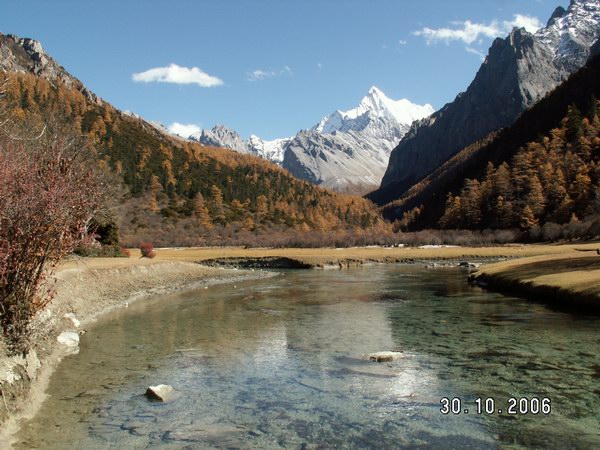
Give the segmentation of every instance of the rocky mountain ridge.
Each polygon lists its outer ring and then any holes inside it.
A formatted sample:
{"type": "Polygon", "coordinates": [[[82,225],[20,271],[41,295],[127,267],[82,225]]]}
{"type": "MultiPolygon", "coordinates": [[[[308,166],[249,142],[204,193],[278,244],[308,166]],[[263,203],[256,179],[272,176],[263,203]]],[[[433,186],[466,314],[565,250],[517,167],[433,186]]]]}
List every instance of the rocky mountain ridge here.
{"type": "Polygon", "coordinates": [[[265,141],[254,135],[245,141],[234,131],[219,124],[210,130],[204,130],[189,137],[205,145],[231,148],[239,152],[257,155],[276,163],[290,171],[294,176],[331,189],[345,192],[364,193],[378,186],[387,165],[390,152],[409,129],[412,122],[434,112],[432,105],[417,105],[405,99],[396,101],[389,99],[378,87],[372,87],[356,108],[345,111],[337,110],[322,119],[312,128],[298,132],[294,137],[265,141]]]}
{"type": "Polygon", "coordinates": [[[85,86],[81,81],[71,75],[50,56],[44,50],[40,42],[30,38],[23,38],[13,35],[0,33],[0,70],[8,72],[26,73],[30,73],[52,82],[59,81],[67,87],[76,89],[85,95],[85,97],[97,104],[102,104],[102,100],[85,86]]]}
{"type": "Polygon", "coordinates": [[[485,60],[467,90],[429,117],[414,123],[400,143],[391,153],[389,164],[379,189],[369,196],[380,205],[394,200],[466,146],[482,138],[490,132],[510,125],[520,114],[538,101],[576,70],[583,66],[589,57],[590,49],[600,35],[600,0],[572,0],[568,8],[557,8],[545,27],[532,34],[523,29],[515,29],[504,39],[498,38],[494,41],[485,60]]]}

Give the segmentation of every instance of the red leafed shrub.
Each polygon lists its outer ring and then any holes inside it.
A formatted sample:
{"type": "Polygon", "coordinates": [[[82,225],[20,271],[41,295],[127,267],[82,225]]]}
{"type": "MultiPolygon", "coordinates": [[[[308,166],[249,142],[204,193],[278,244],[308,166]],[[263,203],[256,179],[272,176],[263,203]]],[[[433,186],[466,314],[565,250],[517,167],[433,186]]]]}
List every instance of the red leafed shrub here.
{"type": "Polygon", "coordinates": [[[139,247],[141,252],[142,257],[145,257],[152,258],[155,256],[154,247],[152,243],[146,242],[142,242],[139,247]]]}
{"type": "Polygon", "coordinates": [[[131,253],[129,249],[125,247],[121,247],[120,251],[123,256],[129,258],[131,255],[131,253]]]}
{"type": "Polygon", "coordinates": [[[88,240],[88,224],[99,208],[101,183],[90,164],[82,159],[86,149],[80,141],[54,136],[46,136],[33,142],[8,139],[0,139],[0,323],[9,351],[13,353],[25,353],[30,347],[31,330],[29,324],[34,315],[50,302],[52,296],[51,290],[44,283],[60,259],[88,240]]]}

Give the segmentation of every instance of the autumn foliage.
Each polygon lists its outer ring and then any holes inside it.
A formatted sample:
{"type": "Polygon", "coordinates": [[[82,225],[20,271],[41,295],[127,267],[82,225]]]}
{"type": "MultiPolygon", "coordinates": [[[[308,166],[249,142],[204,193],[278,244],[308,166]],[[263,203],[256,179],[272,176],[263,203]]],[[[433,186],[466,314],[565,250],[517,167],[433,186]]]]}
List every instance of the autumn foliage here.
{"type": "Polygon", "coordinates": [[[30,333],[29,325],[36,312],[40,311],[51,299],[49,287],[43,288],[48,276],[59,260],[88,238],[87,225],[98,208],[100,186],[96,182],[91,170],[83,164],[79,147],[76,142],[57,137],[35,141],[17,141],[3,138],[0,142],[0,323],[10,351],[16,353],[28,350],[30,333]]]}
{"type": "Polygon", "coordinates": [[[299,235],[355,232],[361,235],[363,230],[372,230],[373,237],[389,229],[373,203],[359,197],[339,195],[292,177],[287,171],[261,158],[224,149],[207,147],[169,137],[142,120],[122,113],[106,103],[96,105],[77,90],[67,88],[59,83],[53,86],[46,81],[30,75],[14,75],[7,89],[7,96],[15,105],[14,117],[51,116],[74,125],[77,131],[87,138],[98,160],[121,180],[129,194],[120,211],[118,224],[122,244],[135,247],[140,241],[150,241],[157,245],[215,245],[252,240],[252,236],[268,237],[283,234],[299,235]]]}
{"type": "Polygon", "coordinates": [[[587,217],[600,215],[600,118],[597,113],[599,105],[595,105],[588,117],[584,117],[576,107],[572,106],[559,127],[552,129],[549,135],[520,149],[513,158],[497,167],[489,162],[484,176],[480,179],[467,179],[458,195],[448,194],[444,215],[440,220],[440,226],[447,228],[518,228],[530,230],[548,223],[563,224],[587,217]]]}
{"type": "Polygon", "coordinates": [[[139,247],[142,257],[146,257],[151,259],[155,257],[156,255],[155,253],[153,244],[148,242],[143,242],[145,243],[141,243],[139,247]]]}

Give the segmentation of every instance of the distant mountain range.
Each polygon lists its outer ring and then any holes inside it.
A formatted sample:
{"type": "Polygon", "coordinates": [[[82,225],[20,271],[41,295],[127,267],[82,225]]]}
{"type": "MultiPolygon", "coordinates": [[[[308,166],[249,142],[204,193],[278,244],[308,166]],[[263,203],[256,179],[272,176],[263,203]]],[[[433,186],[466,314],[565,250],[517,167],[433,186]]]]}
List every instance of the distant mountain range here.
{"type": "Polygon", "coordinates": [[[532,34],[523,29],[515,29],[504,39],[499,38],[494,41],[485,60],[468,89],[432,115],[413,124],[411,129],[391,153],[388,167],[378,190],[370,194],[369,198],[382,205],[396,199],[462,149],[494,131],[511,124],[524,111],[529,108],[562,82],[572,73],[583,66],[587,60],[592,46],[600,35],[600,0],[572,0],[567,10],[559,6],[549,19],[547,26],[532,34]]]}
{"type": "MultiPolygon", "coordinates": [[[[131,112],[122,112],[97,96],[46,53],[38,41],[0,33],[0,110],[2,114],[2,138],[6,138],[5,124],[14,125],[15,130],[38,130],[45,123],[47,132],[79,136],[88,141],[91,165],[96,161],[107,174],[107,182],[124,195],[114,198],[116,205],[113,219],[118,226],[123,245],[135,246],[145,240],[161,246],[260,243],[264,245],[292,241],[339,238],[343,242],[373,227],[381,233],[388,229],[376,207],[364,198],[336,194],[294,177],[266,159],[221,148],[209,147],[170,135],[160,124],[148,122],[131,112]]],[[[265,155],[269,154],[269,144],[264,144],[261,150],[265,155]]]]}
{"type": "MultiPolygon", "coordinates": [[[[292,137],[268,141],[253,135],[245,141],[235,131],[219,125],[185,139],[170,137],[160,124],[146,122],[133,114],[121,113],[90,91],[49,56],[35,40],[0,34],[0,69],[49,82],[54,96],[34,108],[79,126],[82,134],[95,137],[98,155],[120,176],[131,191],[129,215],[134,218],[120,224],[131,237],[143,232],[157,241],[166,238],[162,230],[153,235],[151,229],[174,226],[182,236],[185,228],[216,237],[238,230],[269,232],[274,229],[323,230],[379,226],[378,212],[361,199],[340,196],[295,179],[269,162],[285,168],[297,178],[338,191],[364,193],[381,182],[380,188],[366,196],[382,206],[388,220],[402,219],[407,212],[414,227],[436,226],[446,208],[447,197],[465,189],[465,177],[481,177],[488,160],[497,168],[512,158],[519,147],[539,138],[565,119],[565,110],[572,101],[582,108],[597,84],[597,66],[590,66],[565,85],[564,81],[600,52],[600,0],[572,0],[568,8],[557,7],[545,27],[533,34],[515,28],[505,39],[496,38],[469,88],[435,113],[430,105],[416,105],[407,100],[392,101],[374,86],[355,109],[336,111],[292,137]],[[85,102],[71,93],[78,92],[85,102]],[[509,128],[518,118],[516,128],[509,128]]],[[[47,90],[47,86],[25,79],[6,91],[15,98],[39,103],[36,89],[47,90]]],[[[600,190],[595,176],[591,176],[591,188],[600,190]]],[[[518,196],[512,205],[523,206],[518,196]]]]}
{"type": "Polygon", "coordinates": [[[278,164],[289,171],[298,178],[338,191],[364,193],[378,186],[387,165],[390,152],[409,129],[413,121],[424,118],[434,112],[432,105],[416,105],[405,99],[396,101],[389,99],[378,87],[372,87],[356,108],[346,111],[337,110],[322,119],[310,129],[300,131],[295,137],[265,141],[255,135],[244,141],[235,131],[218,124],[213,129],[194,134],[189,138],[203,144],[230,148],[242,153],[255,154],[278,164]]]}

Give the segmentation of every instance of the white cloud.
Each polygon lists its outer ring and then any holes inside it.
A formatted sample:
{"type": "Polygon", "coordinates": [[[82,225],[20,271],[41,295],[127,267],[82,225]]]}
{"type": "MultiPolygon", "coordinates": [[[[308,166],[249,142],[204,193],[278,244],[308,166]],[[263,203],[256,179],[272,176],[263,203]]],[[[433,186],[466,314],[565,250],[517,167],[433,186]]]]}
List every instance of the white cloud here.
{"type": "Polygon", "coordinates": [[[472,44],[482,37],[492,38],[503,35],[511,31],[515,27],[523,27],[530,32],[536,32],[542,25],[538,18],[531,16],[515,14],[513,21],[504,21],[500,22],[495,20],[488,24],[482,23],[475,23],[468,20],[461,22],[451,22],[456,28],[442,28],[434,29],[425,27],[420,30],[413,32],[414,35],[423,37],[428,45],[430,45],[441,41],[447,44],[452,41],[461,41],[468,45],[472,44]]]}
{"type": "Polygon", "coordinates": [[[495,22],[488,25],[474,23],[468,20],[461,23],[454,22],[455,25],[462,25],[458,28],[444,28],[434,29],[426,27],[418,31],[413,32],[414,35],[424,37],[428,45],[442,41],[448,44],[451,41],[460,40],[467,44],[471,44],[477,40],[480,35],[488,37],[497,37],[502,31],[495,22]]]}
{"type": "Polygon", "coordinates": [[[402,45],[407,45],[407,41],[405,40],[401,40],[403,39],[399,40],[398,39],[398,44],[404,46],[402,45]]]}
{"type": "Polygon", "coordinates": [[[513,21],[505,21],[504,23],[506,27],[510,27],[510,30],[515,27],[520,28],[525,28],[529,33],[534,33],[538,30],[543,27],[542,23],[537,17],[518,14],[516,14],[513,21]]]}
{"type": "Polygon", "coordinates": [[[179,66],[175,64],[171,64],[167,67],[161,67],[153,68],[143,72],[132,74],[133,81],[147,83],[154,82],[158,82],[180,84],[196,84],[202,87],[212,87],[224,84],[222,80],[214,76],[209,75],[197,67],[188,68],[179,66]]]}
{"type": "Polygon", "coordinates": [[[293,73],[289,66],[285,65],[282,69],[278,70],[266,70],[258,69],[251,72],[247,72],[246,75],[248,81],[258,81],[287,74],[292,75],[293,73]]]}
{"type": "Polygon", "coordinates": [[[173,122],[168,128],[168,130],[171,134],[178,135],[181,137],[186,138],[193,134],[201,131],[201,127],[195,124],[182,124],[177,122],[173,122]]]}
{"type": "Polygon", "coordinates": [[[466,46],[465,49],[468,52],[477,55],[483,62],[485,59],[485,54],[481,51],[472,47],[466,46]]]}
{"type": "Polygon", "coordinates": [[[321,63],[317,63],[317,67],[318,71],[321,71],[323,67],[323,64],[321,63]]]}

